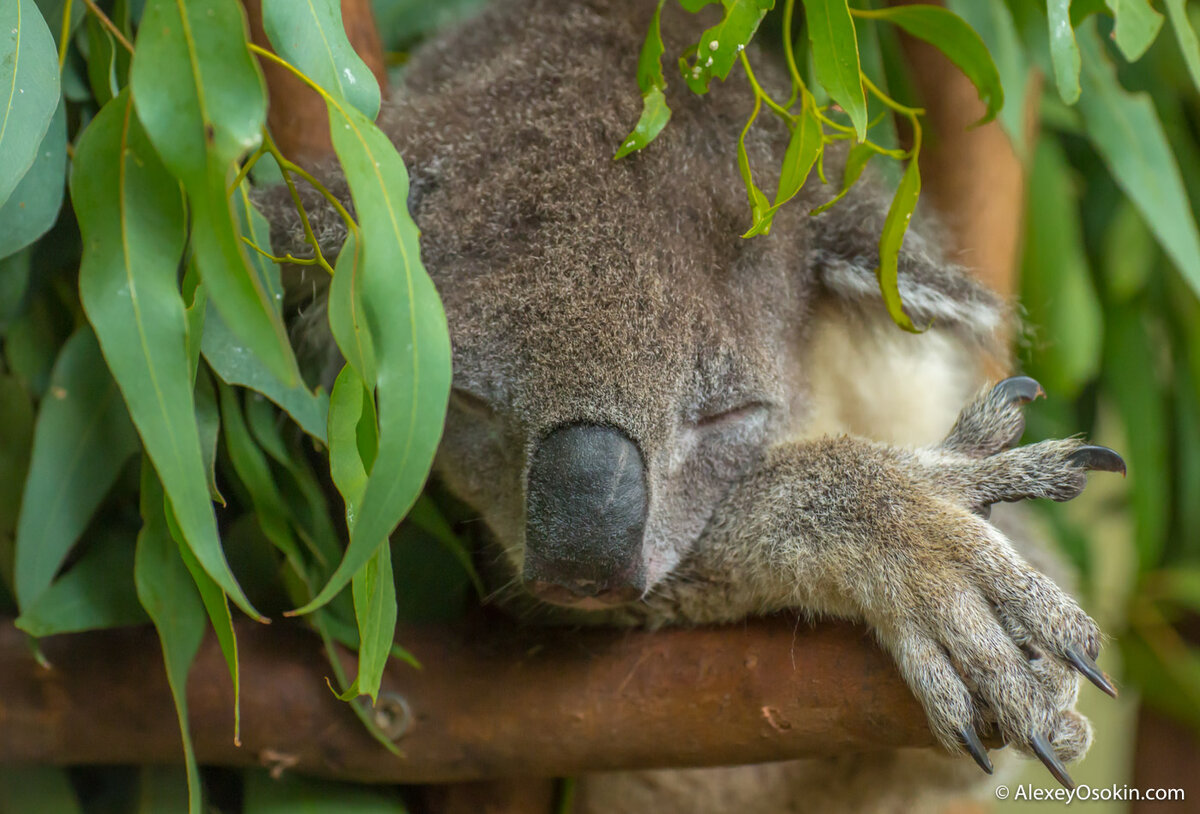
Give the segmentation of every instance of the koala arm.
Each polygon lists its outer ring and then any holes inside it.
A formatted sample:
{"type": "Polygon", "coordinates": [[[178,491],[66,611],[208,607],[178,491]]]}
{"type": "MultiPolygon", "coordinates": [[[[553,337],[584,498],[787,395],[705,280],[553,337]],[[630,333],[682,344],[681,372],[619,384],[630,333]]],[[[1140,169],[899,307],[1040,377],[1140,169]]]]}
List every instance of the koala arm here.
{"type": "Polygon", "coordinates": [[[1028,565],[1000,532],[985,519],[992,503],[1041,497],[1067,501],[1083,490],[1087,469],[1125,471],[1117,453],[1076,440],[1053,440],[1010,450],[1024,428],[1020,407],[1041,391],[1032,379],[1004,380],[964,409],[948,437],[938,446],[910,451],[848,436],[784,444],[769,451],[763,462],[728,495],[679,578],[657,593],[678,612],[697,621],[716,621],[788,608],[861,620],[871,625],[925,709],[934,734],[951,750],[967,749],[987,771],[991,767],[977,733],[994,729],[1007,741],[1039,756],[1062,782],[1070,784],[1061,761],[1079,758],[1091,742],[1089,722],[1072,710],[1078,686],[1077,669],[1109,692],[1112,686],[1094,664],[1101,638],[1095,623],[1055,583],[1028,565]]]}

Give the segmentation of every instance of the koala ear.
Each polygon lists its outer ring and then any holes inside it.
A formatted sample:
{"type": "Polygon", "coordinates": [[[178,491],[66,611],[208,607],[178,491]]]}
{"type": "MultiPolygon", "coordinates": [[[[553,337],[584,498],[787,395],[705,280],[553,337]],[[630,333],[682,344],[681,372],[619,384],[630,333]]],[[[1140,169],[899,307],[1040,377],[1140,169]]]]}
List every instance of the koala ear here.
{"type": "MultiPolygon", "coordinates": [[[[900,254],[898,288],[906,312],[916,325],[948,328],[982,341],[996,338],[1013,319],[1009,307],[995,294],[980,284],[963,268],[947,260],[939,247],[936,232],[929,224],[913,222],[907,234],[900,254]]],[[[857,197],[847,199],[813,221],[808,259],[810,271],[829,294],[857,308],[885,310],[874,271],[878,265],[878,242],[890,200],[875,188],[857,197]]]]}

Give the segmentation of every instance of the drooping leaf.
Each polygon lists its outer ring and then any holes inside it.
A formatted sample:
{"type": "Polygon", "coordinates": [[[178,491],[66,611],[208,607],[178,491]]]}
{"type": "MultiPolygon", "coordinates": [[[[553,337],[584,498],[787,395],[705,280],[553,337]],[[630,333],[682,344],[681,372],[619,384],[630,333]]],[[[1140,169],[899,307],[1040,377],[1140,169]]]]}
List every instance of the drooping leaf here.
{"type": "Polygon", "coordinates": [[[92,332],[85,327],[76,332],[65,344],[53,370],[50,387],[37,416],[31,462],[24,489],[16,539],[15,590],[21,609],[29,610],[46,589],[128,459],[138,448],[137,436],[92,332]]]}
{"type": "Polygon", "coordinates": [[[1071,186],[1070,167],[1061,149],[1053,139],[1041,138],[1035,148],[1027,204],[1024,253],[1020,278],[1022,289],[1021,301],[1027,310],[1029,323],[1034,328],[1036,352],[1031,355],[1030,370],[1049,392],[1066,399],[1074,397],[1099,371],[1102,351],[1103,315],[1088,266],[1079,217],[1077,196],[1071,186]]]}
{"type": "Polygon", "coordinates": [[[8,200],[0,209],[0,258],[8,256],[31,244],[49,230],[56,220],[61,206],[66,177],[66,118],[64,106],[60,103],[54,114],[32,165],[13,190],[8,200]]]}
{"type": "Polygon", "coordinates": [[[97,105],[102,106],[116,96],[120,89],[118,85],[116,59],[118,46],[112,34],[98,20],[94,15],[89,15],[86,24],[86,30],[88,41],[88,51],[87,70],[89,83],[97,105]]]}
{"type": "Polygon", "coordinates": [[[217,445],[220,432],[220,416],[213,383],[207,372],[200,371],[196,379],[195,390],[196,420],[201,442],[201,448],[210,495],[213,501],[224,506],[226,502],[218,487],[215,468],[217,453],[217,445]]]}
{"type": "Polygon", "coordinates": [[[168,496],[164,501],[164,512],[170,537],[175,541],[180,557],[191,576],[212,626],[230,675],[234,696],[234,719],[233,740],[235,745],[240,745],[240,672],[236,637],[227,596],[217,583],[207,574],[186,544],[168,496]]]}
{"type": "Polygon", "coordinates": [[[1104,0],[1113,13],[1115,22],[1113,33],[1113,38],[1121,52],[1128,61],[1133,62],[1139,60],[1156,38],[1163,24],[1163,16],[1153,8],[1149,0],[1104,0]]]}
{"type": "Polygon", "coordinates": [[[633,131],[625,139],[614,155],[614,159],[620,159],[632,152],[643,148],[653,141],[669,121],[671,111],[667,105],[664,93],[666,82],[662,66],[662,58],[664,47],[661,35],[661,10],[666,0],[659,0],[640,54],[637,75],[637,82],[643,98],[643,109],[633,131]]]}
{"type": "Polygon", "coordinates": [[[145,623],[147,617],[138,601],[133,578],[135,545],[134,536],[112,531],[102,531],[81,558],[36,599],[14,623],[31,636],[38,637],[145,623]]]}
{"type": "Polygon", "coordinates": [[[189,814],[202,814],[201,785],[190,734],[186,688],[188,673],[201,643],[205,628],[205,610],[192,578],[180,555],[180,549],[171,538],[164,512],[164,494],[150,462],[143,459],[140,498],[143,526],[138,536],[134,570],[138,599],[155,625],[163,653],[164,662],[181,732],[187,774],[189,814]]]}
{"type": "Polygon", "coordinates": [[[302,71],[332,95],[347,102],[372,120],[378,115],[381,99],[378,83],[365,62],[360,58],[348,39],[342,20],[341,3],[337,0],[262,0],[262,25],[275,51],[302,71]]]}
{"type": "Polygon", "coordinates": [[[1186,63],[1189,73],[1196,88],[1200,91],[1200,42],[1188,16],[1186,8],[1186,0],[1165,0],[1165,4],[1178,45],[1186,63]]]}
{"type": "Polygon", "coordinates": [[[0,206],[5,203],[34,161],[60,99],[60,88],[57,55],[53,38],[34,0],[6,0],[0,7],[0,157],[0,206]]]}
{"type": "Polygon", "coordinates": [[[955,64],[973,84],[987,109],[976,125],[986,123],[995,117],[1004,104],[1004,92],[998,70],[986,46],[978,33],[958,15],[942,7],[929,5],[901,5],[881,9],[873,13],[873,17],[885,20],[902,28],[908,33],[933,45],[955,64]]]}
{"type": "Polygon", "coordinates": [[[358,695],[368,695],[376,703],[384,669],[391,654],[397,617],[397,607],[390,546],[385,540],[365,566],[356,571],[352,580],[352,589],[359,639],[357,675],[352,685],[338,697],[348,700],[358,695]]]}
{"type": "Polygon", "coordinates": [[[335,341],[348,363],[356,370],[363,381],[375,382],[376,370],[373,342],[365,315],[362,297],[363,253],[359,242],[352,231],[347,237],[336,261],[335,272],[330,288],[328,306],[328,319],[335,341]]]}
{"type": "Polygon", "coordinates": [[[79,141],[71,181],[71,194],[80,223],[84,246],[79,286],[81,299],[147,451],[169,495],[187,543],[212,578],[251,616],[259,618],[230,572],[221,547],[209,493],[194,409],[187,346],[187,324],[176,274],[184,243],[185,223],[179,186],[167,173],[133,113],[129,90],[124,91],[98,114],[79,141]]]}
{"type": "Polygon", "coordinates": [[[904,330],[915,332],[920,331],[904,311],[898,287],[898,275],[899,253],[920,193],[921,182],[917,160],[915,154],[909,162],[889,208],[879,242],[880,265],[875,270],[885,305],[893,321],[904,330]]]}
{"type": "Polygon", "coordinates": [[[1073,104],[1080,98],[1081,90],[1080,81],[1081,57],[1070,15],[1070,0],[1047,0],[1047,18],[1049,29],[1050,53],[1056,82],[1060,96],[1068,104],[1073,104]]]}
{"type": "Polygon", "coordinates": [[[774,0],[722,0],[726,11],[720,22],[704,31],[696,47],[693,62],[689,65],[683,57],[679,63],[681,74],[692,91],[696,93],[706,93],[713,78],[725,80],[741,52],[752,39],[766,13],[774,6],[774,0]]]}
{"type": "Polygon", "coordinates": [[[753,176],[745,143],[746,136],[761,110],[761,100],[756,96],[753,112],[740,133],[737,146],[737,157],[739,172],[742,178],[750,203],[752,218],[752,227],[760,222],[770,207],[769,201],[753,180],[753,176]]]}
{"type": "Polygon", "coordinates": [[[949,0],[947,7],[968,23],[981,38],[996,66],[1005,100],[998,117],[1018,156],[1023,159],[1027,153],[1027,119],[1026,101],[1031,65],[1022,45],[1010,8],[1004,3],[980,3],[973,0],[949,0]]]}
{"type": "Polygon", "coordinates": [[[850,14],[846,0],[804,0],[808,34],[817,76],[821,84],[850,117],[859,141],[865,140],[868,118],[866,101],[860,76],[860,62],[854,22],[850,14]]]}
{"type": "Polygon", "coordinates": [[[329,601],[374,554],[420,494],[440,438],[450,385],[450,350],[448,329],[441,301],[419,258],[418,229],[406,210],[408,179],[403,162],[389,139],[358,111],[327,99],[333,144],[345,171],[360,224],[362,302],[377,365],[374,389],[378,401],[379,445],[343,562],[317,597],[303,609],[309,611],[329,601]]]}
{"type": "Polygon", "coordinates": [[[1128,93],[1119,84],[1114,67],[1104,53],[1103,45],[1093,22],[1080,30],[1080,41],[1087,56],[1083,78],[1085,92],[1080,102],[1088,136],[1104,160],[1116,182],[1138,209],[1163,248],[1195,292],[1200,296],[1200,234],[1183,183],[1179,167],[1150,97],[1144,93],[1128,93]]]}
{"type": "Polygon", "coordinates": [[[267,111],[262,76],[247,47],[245,19],[237,0],[147,0],[130,75],[138,117],[165,165],[187,188],[192,212],[192,248],[210,298],[231,329],[249,345],[268,368],[285,384],[292,385],[300,378],[277,301],[259,275],[253,272],[226,189],[233,178],[235,161],[259,144],[267,111]]]}
{"type": "Polygon", "coordinates": [[[822,127],[811,96],[805,92],[798,120],[792,127],[788,145],[786,149],[774,202],[743,237],[747,238],[755,235],[768,233],[775,212],[794,197],[801,190],[824,147],[822,127]]]}

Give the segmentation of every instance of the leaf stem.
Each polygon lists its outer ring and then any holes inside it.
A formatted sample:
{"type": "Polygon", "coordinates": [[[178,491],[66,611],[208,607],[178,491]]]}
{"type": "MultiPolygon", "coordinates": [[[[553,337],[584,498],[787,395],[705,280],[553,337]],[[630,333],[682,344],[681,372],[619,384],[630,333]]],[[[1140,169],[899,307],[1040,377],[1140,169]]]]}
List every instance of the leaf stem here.
{"type": "Polygon", "coordinates": [[[786,107],[790,108],[797,98],[804,93],[806,87],[799,73],[795,58],[792,34],[792,24],[795,0],[786,0],[784,8],[782,25],[783,29],[783,45],[785,53],[785,58],[792,82],[792,90],[786,107]]]}
{"type": "Polygon", "coordinates": [[[750,81],[757,98],[766,104],[777,114],[791,124],[795,122],[796,117],[784,107],[775,102],[759,83],[751,68],[748,58],[747,58],[744,50],[739,53],[739,58],[750,81]]]}
{"type": "Polygon", "coordinates": [[[279,164],[286,184],[295,206],[300,217],[306,240],[314,251],[314,257],[319,265],[332,276],[334,272],[333,268],[324,257],[318,240],[315,235],[309,218],[292,177],[290,168],[286,165],[291,163],[285,159],[267,130],[263,128],[264,144],[279,164]]]}
{"type": "MultiPolygon", "coordinates": [[[[124,34],[102,10],[96,5],[95,0],[82,0],[88,9],[103,27],[105,27],[130,54],[134,54],[134,48],[124,34]]],[[[65,7],[64,14],[69,13],[70,5],[69,0],[65,7]]],[[[69,23],[65,23],[64,28],[69,28],[69,23]]],[[[62,41],[66,42],[66,36],[62,41]]],[[[65,47],[63,53],[65,58],[65,47]]]]}
{"type": "Polygon", "coordinates": [[[65,0],[62,15],[62,21],[60,29],[60,38],[58,59],[60,73],[65,65],[66,55],[69,45],[73,0],[65,0]]]}

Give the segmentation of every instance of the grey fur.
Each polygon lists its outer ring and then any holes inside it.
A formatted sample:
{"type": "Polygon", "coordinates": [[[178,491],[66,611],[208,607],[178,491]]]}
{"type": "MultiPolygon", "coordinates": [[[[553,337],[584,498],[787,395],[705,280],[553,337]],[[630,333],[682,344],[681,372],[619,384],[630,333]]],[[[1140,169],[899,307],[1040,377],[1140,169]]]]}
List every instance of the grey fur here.
{"type": "MultiPolygon", "coordinates": [[[[1083,487],[1083,470],[1067,459],[1080,442],[1059,440],[1008,451],[1022,427],[1018,405],[983,390],[944,443],[905,449],[858,436],[810,438],[812,417],[833,393],[819,392],[817,368],[842,364],[839,358],[814,358],[815,335],[837,322],[888,361],[899,330],[887,326],[872,269],[888,197],[870,180],[820,218],[805,213],[835,192],[815,182],[778,214],[770,236],[741,240],[750,219],[735,154],[736,135],[749,113],[750,89],[738,74],[702,98],[671,81],[672,123],[649,149],[616,163],[610,156],[638,115],[639,101],[632,85],[641,38],[654,4],[646,0],[511,0],[421,48],[380,120],[410,165],[423,258],[441,293],[452,332],[455,388],[435,469],[451,489],[480,512],[500,553],[502,582],[521,572],[526,474],[531,452],[548,430],[570,421],[619,427],[634,440],[645,458],[651,499],[643,554],[652,585],[641,602],[607,614],[548,612],[550,618],[653,625],[721,621],[784,609],[866,620],[896,660],[946,748],[960,754],[957,731],[995,728],[1022,751],[1044,734],[1065,761],[1082,756],[1092,736],[1087,721],[1072,710],[1079,679],[1062,659],[1068,646],[1098,647],[1100,633],[1072,599],[1019,555],[1004,534],[980,516],[991,503],[1035,497],[1070,498],[1083,487]],[[696,420],[747,404],[758,405],[731,421],[699,426],[696,420]]],[[[917,323],[934,322],[931,333],[906,345],[925,366],[946,366],[965,382],[979,379],[969,362],[983,348],[1000,357],[1008,310],[941,254],[930,231],[914,226],[902,254],[900,290],[917,323]]],[[[770,190],[787,136],[765,116],[747,143],[760,185],[770,190]]],[[[276,252],[307,253],[291,203],[277,191],[259,201],[273,222],[276,252]]],[[[302,342],[327,375],[337,364],[318,295],[300,318],[302,342]]],[[[340,222],[314,194],[305,194],[323,249],[333,255],[344,236],[340,222]]],[[[679,53],[701,26],[666,6],[667,55],[679,53]]],[[[767,54],[752,54],[767,87],[787,88],[767,54]]],[[[838,771],[848,788],[829,799],[864,800],[859,774],[838,771]]],[[[924,393],[930,405],[960,404],[965,393],[924,393]]],[[[310,300],[317,283],[294,276],[290,289],[310,300]]],[[[340,197],[348,197],[334,168],[322,173],[340,197]]],[[[515,586],[501,595],[517,607],[528,601],[515,586]]],[[[903,414],[890,420],[918,425],[923,416],[903,414]]],[[[869,426],[858,431],[886,440],[887,430],[869,426]]],[[[841,178],[831,159],[827,177],[841,178]]]]}

